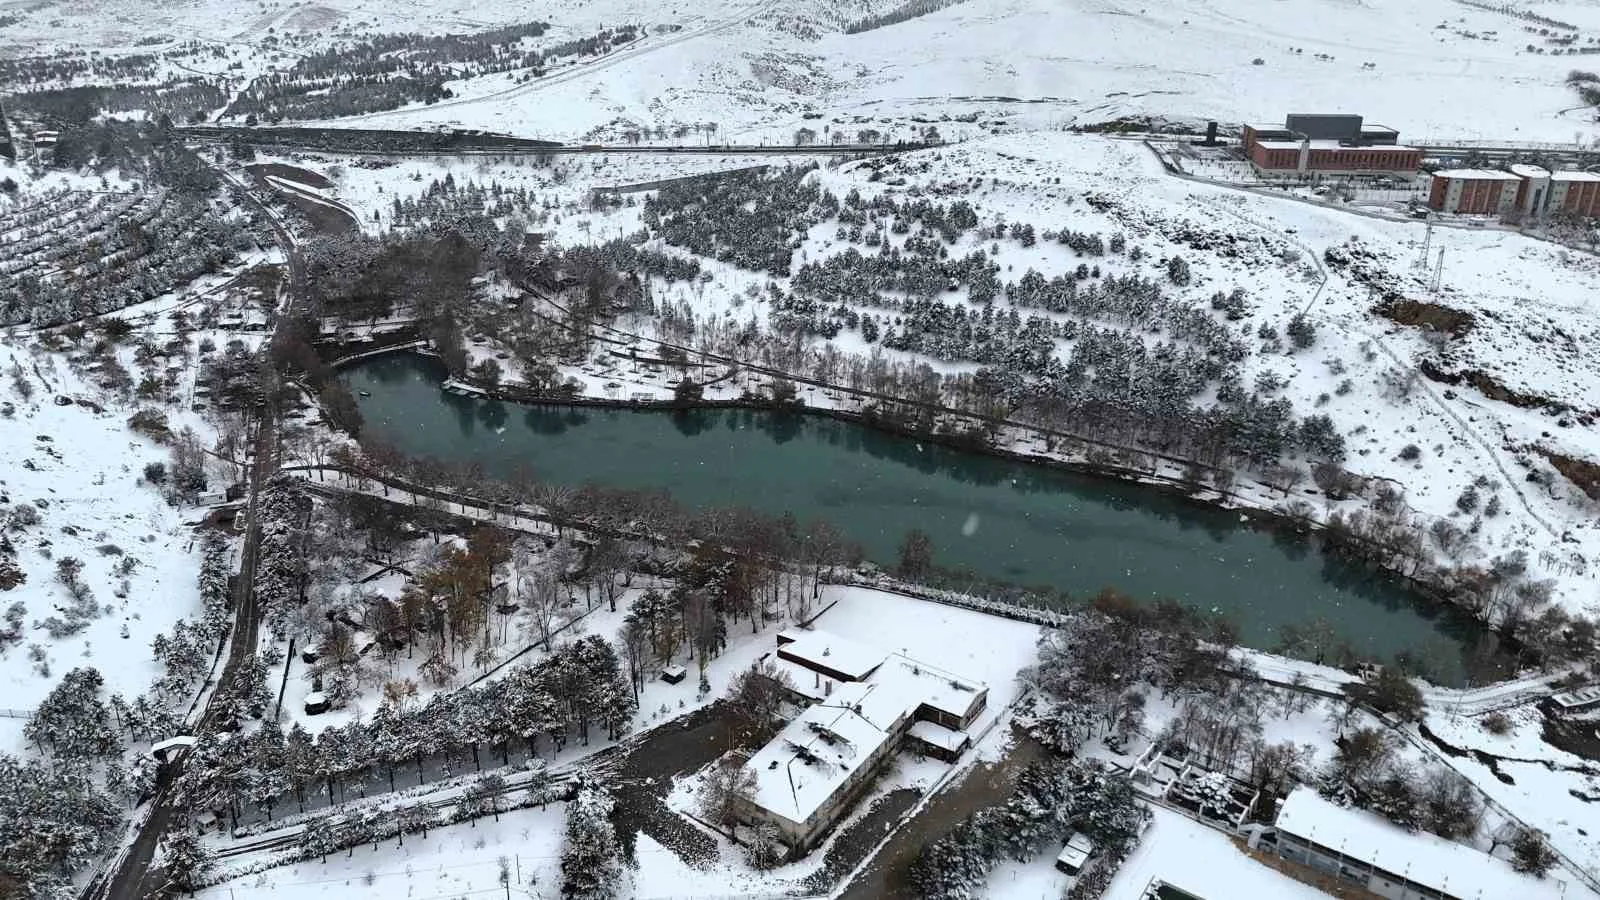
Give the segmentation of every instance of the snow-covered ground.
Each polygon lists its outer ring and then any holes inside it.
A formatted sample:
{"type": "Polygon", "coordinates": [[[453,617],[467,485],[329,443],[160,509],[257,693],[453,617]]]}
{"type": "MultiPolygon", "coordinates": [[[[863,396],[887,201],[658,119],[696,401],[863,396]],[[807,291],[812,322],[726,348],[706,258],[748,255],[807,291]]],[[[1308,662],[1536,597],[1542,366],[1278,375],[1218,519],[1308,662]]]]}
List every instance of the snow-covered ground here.
{"type": "MultiPolygon", "coordinates": [[[[170,451],[128,428],[127,419],[136,407],[126,407],[72,371],[60,354],[30,353],[20,340],[0,349],[0,371],[6,372],[3,402],[15,412],[0,420],[0,454],[6,472],[0,480],[0,501],[9,515],[25,504],[38,511],[38,524],[10,529],[8,536],[27,581],[0,594],[0,609],[21,602],[25,610],[21,642],[0,654],[0,705],[22,713],[30,712],[70,668],[91,665],[104,675],[106,696],[118,692],[128,699],[144,692],[161,669],[150,653],[151,639],[168,630],[176,619],[198,613],[199,535],[194,527],[203,511],[173,507],[159,488],[142,481],[145,463],[167,461],[170,451]],[[56,579],[57,564],[68,556],[84,563],[81,578],[93,592],[102,613],[77,634],[53,640],[40,624],[68,604],[67,588],[56,579]],[[22,399],[11,372],[18,365],[32,388],[31,399],[22,399]],[[56,405],[57,396],[102,403],[102,412],[80,403],[56,405]]],[[[23,718],[0,718],[0,751],[20,751],[23,718]]],[[[174,431],[183,424],[206,428],[196,415],[173,418],[174,431]]]]}
{"type": "MultiPolygon", "coordinates": [[[[1104,896],[1105,900],[1146,900],[1146,890],[1163,882],[1199,897],[1271,898],[1275,900],[1321,900],[1327,895],[1248,857],[1235,843],[1217,831],[1164,808],[1153,808],[1153,822],[1138,846],[1124,862],[1104,896]]],[[[1061,896],[1069,881],[1053,867],[1054,858],[1049,854],[1025,864],[1006,861],[992,873],[989,881],[990,895],[998,900],[1052,900],[1061,896]]]]}
{"type": "MultiPolygon", "coordinates": [[[[346,900],[388,900],[399,896],[417,900],[504,895],[508,885],[501,880],[502,865],[509,874],[509,890],[517,897],[554,897],[560,881],[559,863],[565,805],[542,808],[519,810],[457,826],[433,830],[426,839],[419,834],[406,836],[402,845],[386,841],[376,849],[368,844],[328,856],[326,862],[314,860],[235,879],[195,893],[197,897],[222,898],[284,896],[346,900]]],[[[647,851],[641,843],[639,854],[645,858],[647,851]]]]}
{"type": "MultiPolygon", "coordinates": [[[[1231,122],[1277,120],[1292,111],[1351,111],[1399,129],[1403,138],[1490,138],[1560,142],[1593,138],[1596,128],[1562,82],[1568,70],[1583,66],[1510,15],[1441,0],[1353,5],[1335,0],[1288,0],[1265,9],[1249,0],[1184,0],[1164,5],[1111,0],[971,0],[895,25],[845,35],[844,24],[898,8],[891,0],[814,0],[782,6],[759,0],[641,6],[636,0],[472,5],[457,0],[273,2],[242,8],[229,0],[192,0],[178,4],[77,3],[7,4],[17,21],[0,28],[0,48],[34,53],[52,49],[171,50],[187,39],[201,42],[161,65],[175,77],[202,73],[231,76],[236,87],[272,66],[285,69],[299,54],[350,36],[388,31],[467,32],[533,20],[551,22],[550,43],[619,23],[637,23],[652,30],[639,44],[519,87],[504,73],[454,82],[452,100],[363,117],[363,124],[400,127],[461,126],[573,140],[601,129],[717,122],[728,140],[784,140],[813,113],[850,128],[867,123],[904,138],[934,120],[946,137],[1095,122],[1131,115],[1231,122]]],[[[1600,25],[1593,6],[1567,1],[1512,5],[1578,25],[1581,47],[1600,25]]]]}

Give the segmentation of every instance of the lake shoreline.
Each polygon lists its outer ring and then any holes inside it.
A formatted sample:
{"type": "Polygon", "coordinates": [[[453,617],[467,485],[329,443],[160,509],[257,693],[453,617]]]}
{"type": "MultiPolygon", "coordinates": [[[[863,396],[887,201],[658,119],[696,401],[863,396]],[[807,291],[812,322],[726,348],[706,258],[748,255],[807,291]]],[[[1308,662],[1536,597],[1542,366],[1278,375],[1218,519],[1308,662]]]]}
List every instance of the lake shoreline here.
{"type": "MultiPolygon", "coordinates": [[[[1274,542],[1289,540],[1317,553],[1319,558],[1344,564],[1381,578],[1406,594],[1421,617],[1468,626],[1475,634],[1493,636],[1504,650],[1515,653],[1516,646],[1429,582],[1378,565],[1329,550],[1316,535],[1325,528],[1315,519],[1289,516],[1250,497],[1166,475],[1156,471],[1043,454],[1017,448],[1013,442],[976,441],[957,433],[923,430],[897,421],[837,408],[758,398],[725,398],[666,400],[624,399],[537,393],[506,385],[488,385],[445,376],[438,386],[442,392],[528,408],[569,409],[599,409],[673,414],[720,410],[742,410],[782,417],[791,416],[829,420],[900,438],[1095,481],[1157,489],[1161,496],[1195,509],[1237,514],[1229,521],[1233,527],[1268,535],[1274,542]]],[[[434,355],[408,346],[359,354],[362,363],[380,356],[406,354],[428,358],[434,355]]],[[[989,577],[983,580],[996,585],[1026,583],[989,577]]]]}

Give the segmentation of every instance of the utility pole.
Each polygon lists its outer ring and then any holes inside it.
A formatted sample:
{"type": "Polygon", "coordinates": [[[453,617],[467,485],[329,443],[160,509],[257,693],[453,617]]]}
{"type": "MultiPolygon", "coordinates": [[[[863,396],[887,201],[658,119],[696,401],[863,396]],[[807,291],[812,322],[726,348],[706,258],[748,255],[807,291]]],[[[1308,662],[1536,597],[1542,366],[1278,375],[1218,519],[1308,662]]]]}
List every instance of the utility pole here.
{"type": "Polygon", "coordinates": [[[1444,248],[1440,248],[1436,264],[1434,268],[1431,284],[1431,292],[1436,295],[1440,290],[1445,252],[1444,248]]]}

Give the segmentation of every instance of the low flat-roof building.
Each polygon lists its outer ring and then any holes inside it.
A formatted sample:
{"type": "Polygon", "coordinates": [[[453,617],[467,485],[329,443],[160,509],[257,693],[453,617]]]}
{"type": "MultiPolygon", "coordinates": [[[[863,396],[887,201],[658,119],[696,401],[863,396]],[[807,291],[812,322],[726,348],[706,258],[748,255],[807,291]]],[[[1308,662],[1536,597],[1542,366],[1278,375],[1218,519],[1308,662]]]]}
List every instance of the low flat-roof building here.
{"type": "Polygon", "coordinates": [[[1577,713],[1600,707],[1600,685],[1590,685],[1581,688],[1557,694],[1551,697],[1551,701],[1561,713],[1577,713]]]}
{"type": "Polygon", "coordinates": [[[772,824],[796,857],[814,848],[862,794],[896,751],[907,746],[927,755],[953,763],[972,742],[968,730],[986,707],[988,686],[916,660],[818,630],[789,629],[779,634],[776,670],[787,674],[793,699],[808,706],[744,764],[755,777],[756,789],[749,801],[740,803],[740,819],[750,823],[772,824]]]}
{"type": "Polygon", "coordinates": [[[1290,114],[1283,125],[1248,125],[1243,128],[1242,144],[1253,165],[1262,172],[1306,175],[1327,174],[1414,174],[1421,164],[1423,150],[1399,144],[1399,132],[1386,126],[1364,123],[1360,115],[1290,114]]]}
{"type": "Polygon", "coordinates": [[[1410,833],[1369,812],[1341,807],[1322,798],[1313,789],[1298,786],[1283,802],[1275,824],[1280,857],[1339,878],[1389,900],[1556,900],[1564,895],[1564,884],[1553,875],[1538,879],[1516,872],[1510,864],[1471,847],[1423,832],[1410,833]]]}
{"type": "Polygon", "coordinates": [[[790,628],[778,633],[777,657],[838,681],[859,681],[865,679],[889,656],[888,652],[825,631],[790,628]]]}

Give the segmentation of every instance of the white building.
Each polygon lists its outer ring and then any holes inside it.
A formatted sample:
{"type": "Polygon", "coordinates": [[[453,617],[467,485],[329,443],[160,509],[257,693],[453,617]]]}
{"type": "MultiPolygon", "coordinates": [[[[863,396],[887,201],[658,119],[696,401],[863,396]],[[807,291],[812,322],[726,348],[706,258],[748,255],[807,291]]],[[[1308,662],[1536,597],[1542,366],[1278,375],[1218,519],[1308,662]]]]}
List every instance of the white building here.
{"type": "Polygon", "coordinates": [[[739,812],[743,821],[773,824],[794,855],[802,855],[815,846],[860,797],[896,751],[909,744],[929,756],[953,762],[972,742],[967,731],[986,706],[987,686],[927,664],[822,631],[790,629],[780,634],[776,668],[790,676],[792,699],[809,705],[745,763],[757,781],[754,795],[739,812]]]}
{"type": "Polygon", "coordinates": [[[1373,814],[1332,804],[1307,787],[1297,787],[1282,804],[1276,823],[1279,856],[1350,882],[1389,900],[1557,900],[1564,895],[1565,884],[1552,875],[1540,880],[1517,872],[1508,863],[1465,845],[1424,832],[1410,833],[1373,814]]]}

